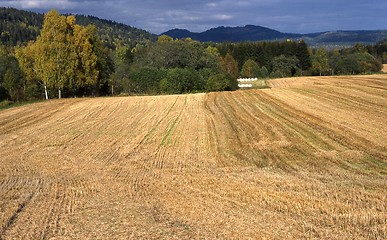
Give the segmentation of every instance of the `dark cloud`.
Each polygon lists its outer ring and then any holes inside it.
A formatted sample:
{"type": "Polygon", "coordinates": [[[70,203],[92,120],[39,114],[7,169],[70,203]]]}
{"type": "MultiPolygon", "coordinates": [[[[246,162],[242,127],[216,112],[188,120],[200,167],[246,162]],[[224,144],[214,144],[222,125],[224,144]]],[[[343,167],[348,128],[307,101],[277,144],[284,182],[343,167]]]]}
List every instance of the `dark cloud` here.
{"type": "Polygon", "coordinates": [[[147,30],[157,34],[173,28],[184,28],[194,31],[203,31],[210,28],[220,26],[243,26],[247,24],[251,24],[264,26],[287,32],[304,33],[331,30],[358,30],[387,29],[387,18],[385,14],[387,10],[387,0],[371,0],[367,1],[361,0],[295,0],[291,1],[283,0],[200,0],[195,1],[181,0],[126,0],[82,0],[78,1],[74,0],[2,0],[0,5],[41,12],[54,8],[63,13],[69,13],[91,15],[120,22],[147,30]]]}

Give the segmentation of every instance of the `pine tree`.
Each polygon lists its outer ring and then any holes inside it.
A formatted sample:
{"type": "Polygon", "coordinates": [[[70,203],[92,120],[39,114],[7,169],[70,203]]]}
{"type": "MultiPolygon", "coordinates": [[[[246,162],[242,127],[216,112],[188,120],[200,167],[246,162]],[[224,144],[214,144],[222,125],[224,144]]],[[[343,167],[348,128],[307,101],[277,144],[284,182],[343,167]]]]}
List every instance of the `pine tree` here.
{"type": "Polygon", "coordinates": [[[311,61],[309,51],[306,43],[303,40],[299,42],[297,47],[296,56],[298,58],[299,62],[299,66],[301,70],[301,75],[303,75],[303,72],[311,67],[311,61]]]}

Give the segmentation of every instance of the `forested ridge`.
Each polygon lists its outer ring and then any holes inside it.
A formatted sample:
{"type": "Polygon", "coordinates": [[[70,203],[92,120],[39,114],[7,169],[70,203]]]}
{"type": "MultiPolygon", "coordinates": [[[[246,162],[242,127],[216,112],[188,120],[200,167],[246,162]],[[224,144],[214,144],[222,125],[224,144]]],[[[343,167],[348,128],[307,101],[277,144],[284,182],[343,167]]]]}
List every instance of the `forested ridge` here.
{"type": "Polygon", "coordinates": [[[350,31],[332,31],[302,34],[281,32],[276,30],[260,26],[251,25],[247,25],[243,27],[225,27],[223,26],[210,29],[200,33],[191,32],[185,29],[173,29],[166,32],[164,34],[174,38],[186,38],[188,37],[199,41],[222,42],[235,42],[258,41],[270,41],[290,39],[294,41],[304,40],[308,45],[313,47],[338,48],[350,47],[358,43],[372,45],[387,38],[387,30],[372,30],[350,31]]]}
{"type": "Polygon", "coordinates": [[[0,38],[2,43],[7,45],[16,46],[14,45],[25,43],[36,38],[39,34],[43,23],[43,14],[34,13],[34,12],[25,11],[9,8],[0,7],[0,30],[1,34],[0,38]]]}
{"type": "Polygon", "coordinates": [[[328,50],[323,48],[317,49],[309,47],[305,41],[285,41],[225,43],[200,42],[189,38],[177,39],[164,35],[156,37],[142,30],[94,17],[60,15],[55,9],[43,15],[18,10],[1,8],[1,23],[4,28],[1,33],[0,52],[0,101],[6,100],[12,102],[47,98],[66,97],[144,94],[176,94],[209,91],[225,91],[238,89],[238,77],[255,78],[264,83],[269,78],[276,78],[315,75],[345,75],[374,73],[380,71],[383,63],[387,63],[387,41],[382,41],[374,45],[358,44],[350,48],[328,50]],[[44,22],[39,29],[38,25],[40,21],[44,22]]]}
{"type": "MultiPolygon", "coordinates": [[[[20,10],[12,8],[8,8],[0,7],[0,30],[1,34],[0,39],[3,44],[14,46],[21,44],[24,44],[31,40],[35,40],[37,36],[38,36],[43,25],[44,16],[43,14],[20,10]]],[[[98,18],[93,16],[75,15],[78,24],[84,26],[91,24],[96,27],[98,35],[106,47],[113,48],[118,44],[125,45],[129,44],[134,46],[138,43],[146,41],[153,41],[157,39],[157,36],[144,30],[129,26],[124,24],[98,18]]]]}

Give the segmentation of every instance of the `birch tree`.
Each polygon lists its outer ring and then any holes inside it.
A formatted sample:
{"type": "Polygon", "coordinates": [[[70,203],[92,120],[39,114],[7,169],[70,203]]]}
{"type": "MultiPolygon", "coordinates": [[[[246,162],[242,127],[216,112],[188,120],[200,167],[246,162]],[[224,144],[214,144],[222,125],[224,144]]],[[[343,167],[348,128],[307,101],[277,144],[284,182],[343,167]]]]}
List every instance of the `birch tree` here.
{"type": "Polygon", "coordinates": [[[59,93],[59,97],[61,97],[61,90],[66,87],[73,88],[75,92],[77,87],[81,87],[96,84],[100,73],[98,68],[103,66],[104,57],[102,47],[96,35],[95,27],[91,26],[83,27],[76,24],[76,20],[74,16],[61,16],[56,10],[52,10],[45,15],[42,31],[36,41],[30,43],[25,47],[17,48],[16,55],[25,75],[27,79],[37,78],[41,81],[45,89],[46,97],[48,99],[47,88],[57,89],[59,93]]]}
{"type": "Polygon", "coordinates": [[[67,20],[65,16],[60,16],[56,10],[52,10],[45,15],[43,27],[40,36],[38,36],[36,43],[36,58],[35,67],[40,78],[46,87],[59,89],[59,98],[61,94],[61,90],[65,87],[68,82],[68,80],[74,78],[75,69],[74,68],[77,61],[72,42],[72,27],[67,20]]]}

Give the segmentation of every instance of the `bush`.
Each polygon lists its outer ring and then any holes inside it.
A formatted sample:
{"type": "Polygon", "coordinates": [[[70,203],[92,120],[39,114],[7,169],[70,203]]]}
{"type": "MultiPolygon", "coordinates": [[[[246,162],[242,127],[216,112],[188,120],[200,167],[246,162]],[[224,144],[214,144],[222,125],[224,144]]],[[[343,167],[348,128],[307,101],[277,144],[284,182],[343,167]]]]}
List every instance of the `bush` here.
{"type": "Polygon", "coordinates": [[[283,74],[278,70],[275,71],[270,74],[270,78],[282,78],[283,76],[283,74]]]}
{"type": "Polygon", "coordinates": [[[210,76],[206,84],[206,90],[209,91],[232,91],[238,89],[238,84],[237,80],[230,76],[227,76],[223,74],[215,74],[217,75],[210,76]]]}
{"type": "Polygon", "coordinates": [[[139,69],[134,69],[130,72],[129,77],[128,83],[126,87],[128,92],[141,93],[155,93],[159,92],[159,88],[160,82],[164,77],[165,79],[166,72],[164,69],[160,69],[144,67],[139,69]]]}
{"type": "Polygon", "coordinates": [[[368,53],[351,53],[353,54],[348,54],[341,57],[338,62],[337,67],[337,72],[340,74],[350,74],[369,73],[381,71],[382,67],[381,63],[376,60],[373,56],[368,53]]]}
{"type": "Polygon", "coordinates": [[[218,73],[219,72],[217,72],[212,69],[208,68],[204,68],[199,70],[198,71],[198,72],[200,75],[205,81],[206,82],[211,75],[214,75],[218,73]]]}
{"type": "Polygon", "coordinates": [[[36,81],[30,81],[32,82],[27,82],[25,89],[25,100],[29,101],[37,99],[42,99],[45,97],[44,94],[44,87],[36,81]]]}
{"type": "Polygon", "coordinates": [[[170,82],[167,78],[163,78],[160,82],[159,87],[161,93],[168,93],[172,91],[171,88],[172,90],[172,85],[171,87],[170,82]]]}
{"type": "Polygon", "coordinates": [[[2,86],[0,86],[0,101],[7,100],[11,99],[11,98],[7,90],[8,89],[6,89],[2,86]]]}
{"type": "Polygon", "coordinates": [[[0,109],[3,108],[5,108],[13,104],[13,102],[8,100],[3,100],[5,101],[0,101],[0,109]]]}
{"type": "Polygon", "coordinates": [[[161,80],[159,86],[161,92],[166,93],[176,94],[193,92],[198,91],[204,90],[204,79],[197,71],[193,69],[188,69],[174,68],[167,71],[166,77],[161,80]]]}
{"type": "Polygon", "coordinates": [[[261,78],[267,78],[269,76],[269,72],[267,68],[264,66],[260,68],[258,74],[258,76],[256,77],[261,78]]]}

